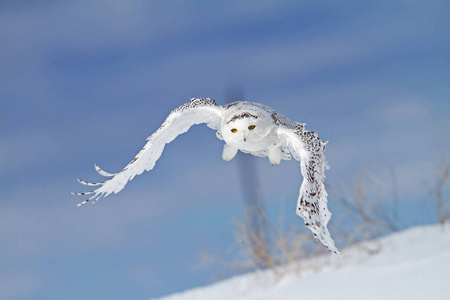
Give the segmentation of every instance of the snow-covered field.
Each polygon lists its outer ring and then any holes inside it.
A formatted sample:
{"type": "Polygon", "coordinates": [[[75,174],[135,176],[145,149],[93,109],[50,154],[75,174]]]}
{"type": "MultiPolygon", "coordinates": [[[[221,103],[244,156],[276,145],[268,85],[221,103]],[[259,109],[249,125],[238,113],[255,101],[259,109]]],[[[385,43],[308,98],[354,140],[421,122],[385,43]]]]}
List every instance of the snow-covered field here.
{"type": "Polygon", "coordinates": [[[205,287],[199,288],[162,298],[160,300],[218,300],[222,299],[231,300],[249,300],[330,299],[343,299],[347,300],[376,299],[388,300],[393,299],[450,299],[450,225],[444,229],[436,224],[428,226],[417,227],[385,237],[377,241],[343,250],[344,257],[338,257],[331,254],[311,260],[277,273],[270,271],[251,273],[236,277],[205,287]],[[372,249],[375,254],[369,255],[360,248],[372,249]]]}

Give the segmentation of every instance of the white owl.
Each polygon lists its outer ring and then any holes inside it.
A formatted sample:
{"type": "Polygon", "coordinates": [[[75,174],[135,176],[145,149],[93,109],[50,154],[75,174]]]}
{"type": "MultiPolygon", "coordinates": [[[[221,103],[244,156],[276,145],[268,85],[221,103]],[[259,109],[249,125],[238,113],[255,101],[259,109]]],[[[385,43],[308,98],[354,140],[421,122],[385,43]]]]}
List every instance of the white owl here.
{"type": "Polygon", "coordinates": [[[282,159],[291,160],[291,155],[300,162],[303,179],[299,194],[296,213],[304,219],[305,224],[313,233],[315,238],[323,243],[332,252],[340,255],[327,228],[331,215],[327,207],[327,193],[324,186],[326,163],[324,153],[326,142],[321,141],[315,131],[305,131],[305,124],[294,122],[266,106],[258,103],[246,102],[236,102],[222,106],[218,105],[212,98],[191,98],[191,102],[184,104],[172,111],[157,131],[147,138],[148,142],[123,170],[115,174],[107,173],[95,165],[97,172],[101,175],[111,178],[103,182],[97,183],[91,183],[78,179],[80,183],[90,186],[100,186],[93,191],[84,193],[71,193],[75,195],[93,194],[90,198],[78,204],[80,206],[90,201],[94,204],[99,198],[121,191],[129,181],[146,170],[151,170],[161,155],[166,144],[171,142],[180,134],[184,133],[194,124],[206,123],[208,127],[217,131],[216,136],[225,142],[222,158],[227,161],[231,160],[239,150],[245,153],[263,157],[267,156],[273,165],[280,163],[282,159]]]}

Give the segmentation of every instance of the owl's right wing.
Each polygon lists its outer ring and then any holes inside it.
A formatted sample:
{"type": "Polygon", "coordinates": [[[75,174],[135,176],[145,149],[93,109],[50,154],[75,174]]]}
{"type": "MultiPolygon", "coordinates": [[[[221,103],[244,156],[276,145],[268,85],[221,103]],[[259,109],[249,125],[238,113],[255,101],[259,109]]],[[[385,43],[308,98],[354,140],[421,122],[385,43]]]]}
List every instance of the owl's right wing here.
{"type": "Polygon", "coordinates": [[[80,206],[90,201],[94,204],[101,196],[105,197],[113,193],[117,193],[123,189],[128,182],[132,180],[135,176],[152,169],[161,155],[166,144],[171,142],[179,135],[188,131],[190,127],[196,124],[205,123],[212,129],[219,129],[221,122],[221,108],[212,98],[191,98],[191,102],[184,104],[171,112],[159,129],[146,139],[149,140],[142,149],[124,169],[117,173],[113,174],[105,172],[96,165],[95,168],[101,176],[112,177],[104,182],[96,183],[91,183],[78,179],[79,182],[88,186],[101,186],[91,192],[79,193],[71,193],[75,195],[83,195],[92,194],[90,198],[78,204],[80,206]]]}

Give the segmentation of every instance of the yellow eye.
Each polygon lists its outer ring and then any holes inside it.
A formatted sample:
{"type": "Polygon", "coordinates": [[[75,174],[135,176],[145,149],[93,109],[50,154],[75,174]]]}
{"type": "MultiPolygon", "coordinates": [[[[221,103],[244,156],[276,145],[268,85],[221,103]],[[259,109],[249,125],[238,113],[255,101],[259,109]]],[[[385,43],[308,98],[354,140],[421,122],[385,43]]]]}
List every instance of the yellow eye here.
{"type": "Polygon", "coordinates": [[[230,130],[232,131],[230,132],[236,133],[238,131],[236,130],[238,129],[234,128],[230,130]]]}
{"type": "Polygon", "coordinates": [[[250,130],[253,130],[255,127],[255,125],[251,125],[247,128],[250,130]]]}

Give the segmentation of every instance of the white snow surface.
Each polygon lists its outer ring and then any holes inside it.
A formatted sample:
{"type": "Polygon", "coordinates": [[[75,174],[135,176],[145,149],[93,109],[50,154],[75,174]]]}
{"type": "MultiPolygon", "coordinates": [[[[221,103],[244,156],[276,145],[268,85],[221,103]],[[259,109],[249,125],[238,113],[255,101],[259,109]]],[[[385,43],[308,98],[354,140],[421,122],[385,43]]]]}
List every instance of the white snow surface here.
{"type": "Polygon", "coordinates": [[[329,254],[275,271],[261,271],[238,276],[204,287],[198,288],[161,298],[160,300],[267,300],[312,299],[343,299],[347,300],[376,299],[390,300],[407,299],[450,299],[450,226],[443,227],[436,225],[430,225],[413,228],[392,234],[383,238],[343,250],[343,257],[329,254]],[[368,249],[373,254],[368,254],[368,249]]]}

